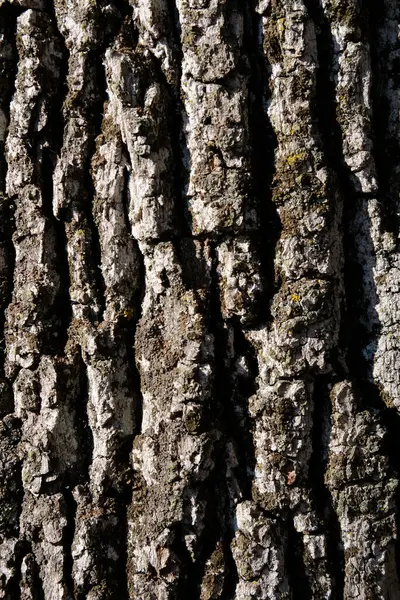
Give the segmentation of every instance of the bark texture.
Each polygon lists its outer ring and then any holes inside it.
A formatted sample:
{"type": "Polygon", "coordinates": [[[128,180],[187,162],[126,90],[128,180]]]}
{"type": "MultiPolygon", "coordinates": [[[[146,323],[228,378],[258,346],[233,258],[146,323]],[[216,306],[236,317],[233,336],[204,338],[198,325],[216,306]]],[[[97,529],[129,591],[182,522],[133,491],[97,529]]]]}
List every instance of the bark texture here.
{"type": "Polygon", "coordinates": [[[0,0],[0,545],[0,598],[6,600],[399,600],[400,450],[400,219],[400,4],[395,0],[0,0]]]}

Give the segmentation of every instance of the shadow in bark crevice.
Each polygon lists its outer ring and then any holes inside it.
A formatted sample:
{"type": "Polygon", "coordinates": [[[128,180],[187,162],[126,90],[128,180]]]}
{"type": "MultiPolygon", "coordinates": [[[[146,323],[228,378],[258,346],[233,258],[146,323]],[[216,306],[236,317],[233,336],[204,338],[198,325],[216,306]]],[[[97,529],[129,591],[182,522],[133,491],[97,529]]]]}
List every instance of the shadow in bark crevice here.
{"type": "Polygon", "coordinates": [[[15,561],[14,574],[6,589],[4,590],[7,595],[5,596],[6,600],[20,600],[22,596],[21,594],[22,572],[22,563],[25,558],[28,560],[31,569],[30,573],[31,577],[29,583],[29,590],[32,594],[32,600],[45,600],[43,587],[39,569],[33,552],[31,543],[25,540],[17,542],[15,550],[15,561]]]}
{"type": "Polygon", "coordinates": [[[69,477],[73,478],[73,485],[80,483],[85,483],[89,481],[89,472],[93,457],[94,443],[93,434],[89,422],[88,410],[89,394],[89,387],[87,369],[80,350],[76,360],[76,368],[78,375],[78,380],[79,392],[76,398],[76,401],[73,407],[75,411],[75,427],[79,443],[80,453],[80,462],[78,472],[74,478],[72,473],[69,477]]]}
{"type": "MultiPolygon", "coordinates": [[[[128,578],[128,513],[132,500],[133,489],[130,480],[121,485],[122,489],[118,490],[110,490],[107,495],[108,499],[113,498],[115,502],[115,515],[117,519],[117,525],[114,529],[113,534],[113,550],[116,552],[118,557],[114,560],[109,560],[109,583],[108,588],[111,593],[111,597],[120,600],[130,600],[128,578]]],[[[124,461],[129,460],[129,453],[131,449],[131,440],[127,440],[125,447],[120,449],[120,453],[124,461]]],[[[126,471],[130,470],[130,466],[125,464],[126,471]]],[[[129,473],[133,478],[133,472],[129,473]]]]}
{"type": "Polygon", "coordinates": [[[339,520],[334,508],[331,494],[324,480],[328,458],[331,423],[331,414],[330,387],[340,379],[328,375],[317,377],[315,381],[312,438],[312,453],[309,463],[309,479],[315,510],[323,525],[323,529],[326,536],[326,549],[329,572],[332,576],[333,592],[332,598],[339,600],[343,599],[344,589],[344,551],[339,520]]]}
{"type": "MultiPolygon", "coordinates": [[[[122,192],[122,206],[124,214],[124,223],[127,231],[132,241],[137,260],[138,274],[137,288],[132,295],[132,302],[133,302],[131,318],[121,323],[121,335],[124,341],[123,342],[126,347],[127,357],[129,364],[130,388],[132,391],[132,399],[135,404],[134,410],[135,418],[135,435],[140,435],[142,427],[143,399],[142,397],[140,373],[137,365],[135,347],[135,339],[137,326],[142,314],[142,306],[145,295],[146,287],[144,258],[137,240],[132,236],[129,215],[130,198],[129,197],[129,170],[125,166],[124,173],[124,186],[122,192]]],[[[121,138],[123,149],[122,154],[126,162],[126,166],[130,164],[128,149],[121,138]]]]}
{"type": "Polygon", "coordinates": [[[65,485],[64,488],[63,493],[66,509],[66,514],[67,524],[65,528],[63,536],[64,558],[63,575],[65,584],[71,599],[75,597],[74,591],[74,584],[72,572],[73,568],[72,545],[75,533],[75,524],[77,505],[74,499],[71,489],[69,485],[65,485]]]}
{"type": "Polygon", "coordinates": [[[233,369],[235,373],[236,392],[231,398],[232,407],[226,409],[227,414],[224,420],[228,422],[230,436],[235,446],[235,453],[238,460],[237,479],[241,492],[241,501],[252,499],[252,487],[256,463],[255,449],[252,430],[253,426],[248,405],[249,399],[257,390],[256,381],[259,374],[257,357],[255,349],[247,339],[238,322],[231,324],[234,334],[233,346],[234,350],[233,369]],[[248,372],[241,374],[237,362],[243,356],[246,360],[248,372]]]}
{"type": "MultiPolygon", "coordinates": [[[[220,292],[218,283],[216,250],[213,243],[211,248],[210,298],[208,312],[209,330],[214,339],[214,386],[210,405],[205,408],[205,415],[203,426],[204,430],[218,429],[222,434],[221,438],[216,442],[213,450],[214,462],[214,467],[201,492],[206,508],[204,521],[205,527],[198,540],[199,553],[195,560],[188,564],[188,570],[184,577],[185,585],[189,587],[184,592],[194,599],[200,598],[200,592],[205,572],[206,564],[219,543],[222,544],[224,557],[228,558],[224,575],[225,582],[233,578],[236,582],[236,574],[229,569],[235,567],[233,560],[229,560],[231,535],[229,524],[232,502],[226,482],[226,445],[229,441],[230,431],[226,420],[229,415],[229,406],[231,394],[231,373],[228,365],[227,350],[227,331],[223,323],[220,304],[220,292]]],[[[194,284],[199,274],[186,273],[186,282],[194,284]]],[[[197,256],[193,248],[193,257],[197,256]]],[[[206,265],[202,269],[206,274],[206,265]]],[[[189,245],[192,240],[188,240],[189,245]]],[[[184,595],[180,597],[190,597],[184,595]]]]}
{"type": "Polygon", "coordinates": [[[62,147],[65,123],[62,108],[68,92],[67,80],[69,52],[65,44],[64,38],[58,29],[54,6],[49,6],[48,9],[58,50],[60,54],[57,80],[52,93],[52,102],[47,108],[47,119],[45,127],[36,138],[36,155],[39,159],[39,168],[36,176],[37,184],[42,191],[42,201],[43,213],[54,232],[55,240],[55,262],[60,280],[59,291],[53,307],[54,323],[52,330],[47,332],[47,341],[45,352],[51,355],[58,355],[63,354],[68,335],[67,331],[72,317],[72,310],[69,294],[70,280],[66,247],[67,243],[65,229],[62,220],[55,218],[53,211],[53,177],[58,157],[62,147]]]}
{"type": "MultiPolygon", "coordinates": [[[[26,10],[21,7],[4,3],[0,8],[0,33],[2,36],[2,55],[0,60],[2,79],[2,84],[0,92],[0,107],[3,112],[7,122],[6,134],[9,123],[11,101],[14,93],[18,62],[18,56],[16,44],[16,38],[17,18],[26,10]],[[7,57],[6,48],[9,43],[10,53],[7,57]]],[[[5,193],[5,182],[7,171],[7,163],[4,156],[5,141],[0,141],[0,193],[5,193]]]]}
{"type": "Polygon", "coordinates": [[[271,67],[263,51],[260,39],[260,33],[262,26],[262,18],[256,11],[256,2],[252,0],[247,0],[244,12],[244,50],[249,62],[249,120],[252,178],[252,188],[249,192],[250,196],[254,196],[259,225],[257,230],[250,234],[256,243],[261,263],[261,269],[264,285],[264,292],[259,304],[258,316],[252,326],[263,325],[271,321],[270,306],[279,284],[275,276],[275,255],[282,228],[278,211],[272,199],[272,188],[275,171],[275,152],[277,145],[277,137],[268,116],[267,108],[270,97],[269,86],[271,67]]]}
{"type": "Polygon", "coordinates": [[[397,19],[400,19],[400,11],[397,2],[376,2],[372,0],[365,0],[366,7],[365,38],[369,42],[371,61],[371,92],[373,147],[372,151],[376,167],[381,203],[382,229],[393,233],[397,240],[400,228],[399,200],[400,188],[400,171],[398,167],[400,163],[400,150],[398,116],[400,109],[400,97],[396,90],[400,88],[400,57],[398,51],[399,42],[396,34],[393,30],[395,22],[390,22],[390,11],[393,10],[392,18],[394,18],[397,10],[397,19]]]}
{"type": "Polygon", "coordinates": [[[187,196],[186,192],[189,184],[190,162],[190,154],[184,131],[184,126],[187,119],[187,115],[181,95],[181,87],[183,52],[181,38],[181,28],[179,11],[176,4],[176,0],[167,0],[171,30],[172,43],[176,50],[176,68],[179,84],[175,87],[164,79],[164,83],[169,91],[171,102],[174,106],[169,117],[170,121],[171,141],[175,166],[175,170],[174,174],[177,204],[176,211],[177,227],[181,237],[192,237],[192,218],[189,209],[187,196]]]}
{"type": "Polygon", "coordinates": [[[285,564],[287,565],[287,570],[289,585],[292,592],[292,596],[293,600],[312,600],[313,596],[312,590],[308,579],[303,559],[304,551],[303,534],[297,532],[293,524],[293,520],[289,517],[286,521],[286,525],[288,529],[288,539],[287,543],[285,564]]]}
{"type": "MultiPolygon", "coordinates": [[[[4,339],[5,311],[12,298],[14,283],[13,278],[15,263],[15,250],[12,238],[15,228],[14,216],[15,202],[5,194],[7,170],[7,162],[5,158],[5,141],[0,141],[0,233],[5,255],[5,275],[0,288],[0,340],[0,375],[4,377],[4,368],[5,352],[4,339]]],[[[17,18],[25,11],[21,7],[4,4],[0,7],[0,33],[3,37],[2,42],[3,54],[0,60],[2,79],[0,94],[0,107],[6,120],[7,124],[4,134],[6,139],[10,116],[10,105],[15,89],[16,77],[18,65],[18,56],[16,44],[16,38],[17,18]],[[9,57],[5,51],[8,43],[10,51],[9,57]]]]}

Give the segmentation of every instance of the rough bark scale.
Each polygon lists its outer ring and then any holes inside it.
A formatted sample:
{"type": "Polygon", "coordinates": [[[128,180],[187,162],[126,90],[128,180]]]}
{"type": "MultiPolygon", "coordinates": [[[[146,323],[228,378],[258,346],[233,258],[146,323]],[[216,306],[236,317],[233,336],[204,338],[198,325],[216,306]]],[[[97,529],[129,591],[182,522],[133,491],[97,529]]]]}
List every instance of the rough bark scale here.
{"type": "Polygon", "coordinates": [[[0,598],[11,600],[98,600],[399,599],[398,560],[400,438],[399,211],[400,175],[400,6],[394,0],[11,0],[0,0],[0,325],[2,329],[0,395],[0,598]]]}

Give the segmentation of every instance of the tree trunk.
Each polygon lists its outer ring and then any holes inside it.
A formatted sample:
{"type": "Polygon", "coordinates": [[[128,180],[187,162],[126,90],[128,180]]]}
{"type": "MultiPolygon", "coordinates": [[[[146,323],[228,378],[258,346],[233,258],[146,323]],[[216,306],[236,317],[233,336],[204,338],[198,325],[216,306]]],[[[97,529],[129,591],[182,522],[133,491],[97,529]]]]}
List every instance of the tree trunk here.
{"type": "Polygon", "coordinates": [[[391,0],[0,0],[0,339],[0,598],[8,600],[218,600],[400,599],[396,565],[400,560],[400,497],[397,477],[400,470],[400,264],[399,239],[400,211],[400,4],[391,0]]]}

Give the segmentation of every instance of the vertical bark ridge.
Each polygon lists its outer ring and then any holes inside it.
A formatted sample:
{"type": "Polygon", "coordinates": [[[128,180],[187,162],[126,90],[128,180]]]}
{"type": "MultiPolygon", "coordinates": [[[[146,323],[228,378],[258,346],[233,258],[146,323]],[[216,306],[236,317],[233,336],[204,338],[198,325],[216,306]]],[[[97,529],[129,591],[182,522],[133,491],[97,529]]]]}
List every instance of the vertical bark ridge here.
{"type": "Polygon", "coordinates": [[[54,230],[51,223],[44,215],[43,193],[37,180],[43,158],[42,149],[47,142],[45,131],[47,116],[44,112],[47,107],[50,111],[55,98],[55,89],[59,82],[60,52],[57,41],[52,38],[53,33],[50,18],[46,15],[28,9],[18,19],[17,41],[19,60],[16,88],[11,105],[11,114],[6,146],[6,155],[8,163],[7,180],[7,194],[16,200],[16,231],[14,237],[16,256],[14,275],[14,289],[11,303],[7,310],[7,340],[10,358],[5,370],[12,376],[20,366],[28,367],[37,362],[37,355],[54,336],[53,326],[56,318],[53,310],[52,301],[59,291],[59,277],[55,269],[50,266],[50,254],[54,252],[54,230]],[[29,282],[25,282],[18,288],[17,283],[22,282],[26,268],[33,276],[36,267],[28,260],[29,248],[37,251],[42,258],[38,269],[44,281],[37,291],[29,290],[29,282]],[[34,56],[27,40],[28,35],[37,40],[47,34],[50,40],[41,44],[43,55],[42,63],[34,56]],[[37,323],[36,328],[30,334],[25,323],[29,312],[28,303],[33,307],[40,298],[37,318],[31,311],[31,319],[37,323]],[[27,76],[34,80],[31,88],[26,87],[27,76]],[[33,234],[32,238],[26,237],[30,227],[33,234]],[[27,93],[31,95],[28,103],[24,105],[27,93]],[[22,104],[25,111],[23,115],[18,112],[22,104]],[[29,210],[29,225],[24,221],[29,210]],[[37,134],[36,140],[30,136],[34,130],[37,134]],[[22,208],[25,198],[29,208],[22,208]],[[52,276],[46,278],[47,268],[52,276]],[[45,329],[43,319],[48,321],[45,329]],[[23,291],[27,294],[26,300],[23,291]]]}
{"type": "MultiPolygon", "coordinates": [[[[343,164],[341,170],[346,200],[344,215],[344,228],[345,268],[344,277],[347,306],[345,320],[348,369],[356,394],[357,417],[360,423],[369,416],[361,410],[375,402],[379,397],[379,391],[372,377],[375,359],[376,339],[380,339],[381,319],[379,286],[376,277],[381,251],[377,243],[377,230],[381,228],[381,216],[380,201],[374,200],[381,197],[373,156],[370,54],[368,28],[368,10],[361,15],[355,3],[347,7],[339,3],[324,3],[335,43],[337,78],[336,90],[337,108],[336,112],[341,131],[343,164]],[[353,65],[351,73],[348,69],[349,56],[353,65]]],[[[378,518],[374,509],[359,506],[355,509],[351,491],[337,492],[332,484],[333,472],[328,468],[325,478],[331,491],[341,526],[344,547],[345,567],[344,598],[367,593],[383,598],[386,593],[397,595],[397,584],[394,563],[393,545],[380,542],[389,531],[395,537],[396,525],[392,514],[397,480],[393,478],[386,483],[385,478],[393,477],[393,472],[382,465],[377,471],[371,484],[371,496],[383,493],[387,499],[389,505],[382,510],[382,518],[378,518]],[[369,560],[369,545],[375,535],[382,555],[367,568],[363,562],[369,560]],[[357,564],[361,573],[374,572],[374,576],[362,576],[355,590],[352,568],[357,564]],[[354,520],[358,532],[368,527],[370,535],[360,534],[356,544],[358,548],[355,554],[352,529],[354,520]],[[355,511],[352,520],[347,521],[348,511],[355,511]],[[381,487],[390,486],[384,493],[381,487]],[[389,587],[385,590],[386,581],[389,587]]],[[[330,444],[330,467],[339,452],[334,429],[330,444]]],[[[336,397],[332,391],[333,412],[331,417],[334,424],[337,418],[338,405],[334,404],[336,397]]],[[[368,454],[368,448],[361,450],[361,446],[351,452],[368,454]]]]}
{"type": "MultiPolygon", "coordinates": [[[[341,213],[340,202],[334,176],[326,159],[314,107],[317,92],[316,75],[318,64],[315,32],[304,5],[298,3],[290,6],[259,7],[262,19],[264,52],[271,67],[272,98],[268,110],[277,139],[273,199],[278,208],[282,229],[275,256],[275,269],[280,282],[271,306],[273,325],[249,331],[247,336],[256,347],[259,363],[258,392],[250,401],[251,411],[255,424],[254,436],[257,461],[253,486],[253,501],[283,519],[283,527],[291,540],[293,527],[302,538],[299,568],[292,572],[290,592],[287,579],[282,583],[281,594],[295,593],[294,587],[303,587],[317,596],[331,593],[332,582],[326,563],[326,534],[314,509],[314,503],[307,480],[311,450],[306,441],[311,435],[313,412],[313,392],[315,376],[332,370],[330,357],[338,337],[338,319],[341,291],[341,250],[337,234],[341,213]],[[312,314],[316,310],[324,322],[322,329],[315,327],[312,314]],[[295,438],[289,422],[297,413],[299,424],[295,438]],[[324,248],[325,264],[312,254],[317,247],[324,248]],[[284,396],[288,405],[282,408],[282,421],[278,414],[278,399],[284,396]],[[305,582],[296,581],[296,576],[303,569],[305,582]],[[297,346],[295,338],[302,331],[302,345],[297,346]],[[297,110],[288,107],[298,102],[297,110]],[[293,220],[295,210],[299,221],[293,220]]],[[[241,598],[252,589],[248,575],[243,572],[236,597],[241,598]]],[[[261,577],[258,583],[260,597],[275,597],[276,591],[268,590],[261,577]]],[[[274,568],[285,574],[288,555],[284,545],[281,549],[282,563],[274,568]]]]}

